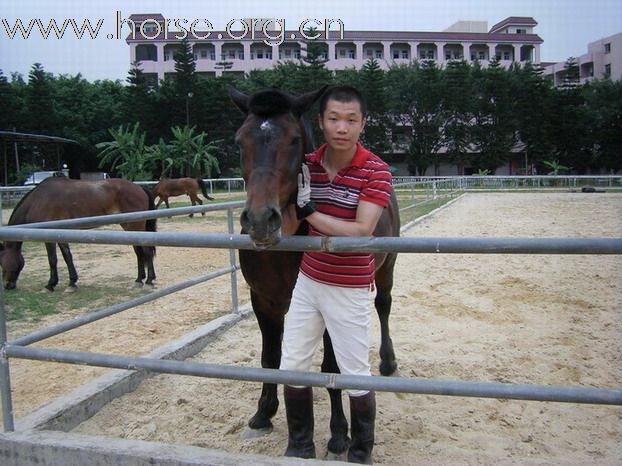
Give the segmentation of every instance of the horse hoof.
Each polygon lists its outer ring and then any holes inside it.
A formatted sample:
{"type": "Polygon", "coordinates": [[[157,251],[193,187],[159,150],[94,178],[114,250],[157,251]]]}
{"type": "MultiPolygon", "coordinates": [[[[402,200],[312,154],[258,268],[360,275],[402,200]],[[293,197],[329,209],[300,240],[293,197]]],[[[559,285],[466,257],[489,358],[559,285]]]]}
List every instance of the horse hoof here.
{"type": "Polygon", "coordinates": [[[394,376],[399,373],[397,364],[396,362],[388,363],[383,363],[385,362],[381,363],[379,368],[381,376],[394,376]]]}
{"type": "Polygon", "coordinates": [[[46,286],[45,289],[46,291],[50,292],[54,292],[54,287],[46,286]]]}
{"type": "Polygon", "coordinates": [[[268,427],[257,429],[253,429],[246,427],[248,428],[244,429],[240,435],[241,439],[245,440],[262,437],[269,434],[273,431],[273,427],[268,427]]]}
{"type": "Polygon", "coordinates": [[[336,453],[329,451],[327,451],[326,460],[329,461],[336,461],[347,462],[347,448],[344,452],[340,453],[336,453]]]}
{"type": "Polygon", "coordinates": [[[143,283],[141,282],[136,281],[135,283],[134,281],[133,287],[136,288],[141,288],[143,287],[143,283]]]}
{"type": "Polygon", "coordinates": [[[72,293],[77,291],[77,286],[73,285],[69,285],[64,291],[66,293],[72,293]]]}

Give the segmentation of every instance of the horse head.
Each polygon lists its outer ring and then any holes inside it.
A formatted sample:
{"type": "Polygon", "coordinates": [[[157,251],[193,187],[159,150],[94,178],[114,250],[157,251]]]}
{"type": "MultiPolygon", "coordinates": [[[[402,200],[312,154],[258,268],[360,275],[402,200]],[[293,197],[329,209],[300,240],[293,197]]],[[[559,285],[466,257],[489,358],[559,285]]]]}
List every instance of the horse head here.
{"type": "Polygon", "coordinates": [[[297,179],[307,146],[309,136],[301,117],[325,91],[326,87],[300,96],[293,96],[277,89],[267,89],[249,96],[230,87],[229,95],[238,108],[246,115],[246,119],[236,133],[235,141],[240,151],[242,176],[246,182],[247,200],[240,219],[243,233],[248,233],[256,248],[263,248],[276,244],[281,237],[282,213],[290,203],[294,202],[297,191],[297,179]]]}
{"type": "Polygon", "coordinates": [[[16,284],[20,273],[24,266],[24,259],[21,252],[21,248],[16,246],[12,243],[8,243],[4,244],[0,243],[0,265],[2,269],[2,275],[4,287],[7,290],[16,288],[16,284]]]}

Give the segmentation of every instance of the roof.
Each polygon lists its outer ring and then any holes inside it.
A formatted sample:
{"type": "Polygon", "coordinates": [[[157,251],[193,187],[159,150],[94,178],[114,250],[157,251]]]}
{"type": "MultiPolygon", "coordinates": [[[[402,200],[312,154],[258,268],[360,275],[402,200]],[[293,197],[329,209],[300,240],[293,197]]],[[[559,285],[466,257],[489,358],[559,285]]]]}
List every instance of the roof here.
{"type": "Polygon", "coordinates": [[[6,131],[0,131],[0,141],[7,142],[37,142],[50,143],[73,144],[79,144],[77,141],[70,139],[60,137],[36,134],[25,133],[6,131]]]}
{"type": "MultiPolygon", "coordinates": [[[[343,39],[338,39],[338,31],[329,31],[329,40],[333,41],[338,40],[342,42],[355,41],[379,41],[383,40],[400,41],[432,42],[436,41],[444,42],[506,43],[529,44],[540,44],[544,41],[536,34],[477,33],[467,32],[427,32],[405,31],[361,31],[345,30],[343,39]]],[[[226,42],[243,42],[248,41],[259,42],[265,40],[272,42],[276,42],[276,37],[267,37],[261,31],[256,31],[252,40],[249,35],[240,39],[231,38],[227,31],[211,31],[206,39],[194,39],[188,35],[189,42],[204,42],[208,43],[217,40],[222,40],[226,42]]],[[[159,35],[153,38],[140,37],[140,31],[136,39],[132,39],[130,34],[126,39],[126,43],[135,43],[139,42],[150,43],[165,41],[169,43],[181,42],[181,38],[176,38],[177,32],[182,36],[183,31],[161,31],[159,35]]],[[[297,30],[295,31],[287,31],[283,34],[288,39],[294,35],[296,40],[305,40],[297,30]]],[[[207,35],[207,31],[197,31],[195,35],[199,37],[207,35]]],[[[321,37],[316,40],[321,43],[321,37]]]]}
{"type": "Polygon", "coordinates": [[[492,27],[489,32],[494,33],[510,25],[519,26],[528,26],[535,27],[538,23],[531,17],[516,17],[512,16],[514,17],[509,17],[494,25],[492,27]]]}

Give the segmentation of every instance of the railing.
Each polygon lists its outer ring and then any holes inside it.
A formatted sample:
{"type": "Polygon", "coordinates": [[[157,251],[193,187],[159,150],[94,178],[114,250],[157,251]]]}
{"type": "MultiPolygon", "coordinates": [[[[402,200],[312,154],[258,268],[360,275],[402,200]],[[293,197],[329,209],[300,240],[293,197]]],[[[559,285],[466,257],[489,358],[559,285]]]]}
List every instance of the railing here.
{"type": "MultiPolygon", "coordinates": [[[[255,249],[247,235],[234,235],[232,209],[243,205],[239,202],[170,209],[159,212],[149,211],[100,217],[94,217],[0,228],[0,240],[38,241],[98,244],[114,244],[226,248],[230,251],[230,267],[205,277],[152,293],[136,301],[113,306],[78,319],[60,324],[13,341],[7,341],[6,322],[3,295],[0,287],[0,394],[2,398],[4,429],[8,432],[14,430],[9,364],[10,357],[129,369],[146,369],[154,372],[300,385],[443,395],[622,405],[622,390],[587,387],[568,387],[537,385],[522,385],[460,381],[354,376],[240,367],[227,365],[218,365],[69,351],[38,347],[34,348],[27,345],[118,312],[140,303],[169,293],[223,274],[230,274],[232,285],[232,310],[237,309],[236,263],[234,249],[255,249]],[[61,227],[93,226],[141,219],[212,211],[227,208],[229,234],[212,235],[188,233],[93,231],[57,229],[61,227]]],[[[285,237],[271,249],[283,251],[388,251],[413,253],[546,254],[622,254],[622,238],[434,238],[414,237],[410,238],[364,237],[285,237]]]]}

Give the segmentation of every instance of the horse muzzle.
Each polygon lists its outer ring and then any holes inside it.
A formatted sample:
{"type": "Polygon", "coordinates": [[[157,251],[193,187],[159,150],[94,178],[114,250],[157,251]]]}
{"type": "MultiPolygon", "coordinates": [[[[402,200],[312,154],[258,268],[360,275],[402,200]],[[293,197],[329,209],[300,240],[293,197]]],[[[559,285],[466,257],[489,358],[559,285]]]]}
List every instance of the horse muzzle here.
{"type": "Polygon", "coordinates": [[[241,225],[244,232],[248,233],[255,247],[259,249],[263,249],[277,244],[280,240],[281,236],[282,218],[279,210],[271,207],[264,207],[259,209],[255,209],[245,208],[241,215],[240,220],[241,225]]]}

